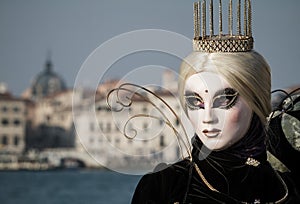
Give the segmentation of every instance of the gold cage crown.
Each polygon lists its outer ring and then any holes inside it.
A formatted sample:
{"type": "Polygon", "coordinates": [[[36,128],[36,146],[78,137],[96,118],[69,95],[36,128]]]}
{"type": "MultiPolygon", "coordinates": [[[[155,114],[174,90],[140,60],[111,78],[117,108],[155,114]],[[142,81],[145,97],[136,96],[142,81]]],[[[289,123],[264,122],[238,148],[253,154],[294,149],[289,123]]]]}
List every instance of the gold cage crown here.
{"type": "Polygon", "coordinates": [[[222,0],[219,0],[219,33],[214,35],[214,15],[213,0],[210,0],[209,7],[209,34],[207,34],[206,27],[207,14],[206,13],[206,0],[202,0],[194,3],[194,32],[193,49],[194,51],[211,52],[245,52],[249,51],[253,49],[252,24],[251,0],[243,0],[243,2],[240,0],[236,0],[237,9],[235,13],[233,11],[233,4],[232,0],[229,0],[228,7],[228,33],[223,35],[223,15],[222,0]],[[233,22],[234,14],[236,14],[236,31],[237,32],[233,33],[233,22]],[[241,22],[243,17],[243,26],[241,22]],[[243,14],[240,14],[242,10],[243,14]],[[243,27],[243,33],[242,30],[242,25],[243,27]]]}

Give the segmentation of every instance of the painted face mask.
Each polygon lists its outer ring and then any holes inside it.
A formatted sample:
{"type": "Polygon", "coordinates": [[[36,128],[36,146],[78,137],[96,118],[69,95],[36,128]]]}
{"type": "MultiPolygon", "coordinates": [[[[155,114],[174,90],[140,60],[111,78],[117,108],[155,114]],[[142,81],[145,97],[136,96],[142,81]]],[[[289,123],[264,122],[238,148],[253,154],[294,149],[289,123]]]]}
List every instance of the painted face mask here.
{"type": "Polygon", "coordinates": [[[206,147],[212,150],[222,150],[227,148],[241,139],[246,133],[251,122],[252,115],[252,111],[248,105],[234,88],[220,75],[210,72],[203,72],[192,75],[187,79],[184,92],[185,96],[185,104],[186,102],[188,116],[194,128],[197,135],[206,147]]]}

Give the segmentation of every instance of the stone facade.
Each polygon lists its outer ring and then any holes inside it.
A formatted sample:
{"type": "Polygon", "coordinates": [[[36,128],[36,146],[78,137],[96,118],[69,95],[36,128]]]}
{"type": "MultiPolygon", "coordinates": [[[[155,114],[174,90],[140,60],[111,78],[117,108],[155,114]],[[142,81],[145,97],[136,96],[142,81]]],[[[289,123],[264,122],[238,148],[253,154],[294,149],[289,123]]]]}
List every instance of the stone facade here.
{"type": "Polygon", "coordinates": [[[20,154],[24,152],[25,146],[25,141],[26,119],[26,101],[12,96],[8,93],[0,93],[0,153],[15,154],[20,154]]]}

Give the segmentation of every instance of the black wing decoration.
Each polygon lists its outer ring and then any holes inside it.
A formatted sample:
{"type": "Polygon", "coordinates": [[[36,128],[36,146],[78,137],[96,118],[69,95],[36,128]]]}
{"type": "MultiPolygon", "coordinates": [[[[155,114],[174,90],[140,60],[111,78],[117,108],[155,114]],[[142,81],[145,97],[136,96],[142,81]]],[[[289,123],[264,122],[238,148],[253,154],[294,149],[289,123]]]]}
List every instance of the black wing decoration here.
{"type": "Polygon", "coordinates": [[[299,88],[289,93],[283,90],[275,90],[271,93],[280,93],[278,99],[274,101],[273,106],[273,110],[269,117],[268,134],[268,151],[281,161],[291,172],[296,180],[300,183],[299,167],[300,161],[300,88],[299,88]]]}

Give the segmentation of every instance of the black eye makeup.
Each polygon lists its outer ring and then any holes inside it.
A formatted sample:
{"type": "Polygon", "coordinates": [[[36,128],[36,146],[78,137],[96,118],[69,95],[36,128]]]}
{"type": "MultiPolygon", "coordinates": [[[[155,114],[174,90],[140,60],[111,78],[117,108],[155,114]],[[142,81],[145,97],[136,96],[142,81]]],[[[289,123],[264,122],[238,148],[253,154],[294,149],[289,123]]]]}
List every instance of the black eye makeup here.
{"type": "Polygon", "coordinates": [[[190,110],[193,110],[204,109],[204,103],[203,99],[196,93],[188,92],[185,94],[185,98],[187,106],[190,110]]]}
{"type": "MultiPolygon", "coordinates": [[[[216,92],[212,103],[213,103],[212,108],[229,109],[233,107],[236,103],[239,95],[237,91],[232,88],[226,88],[216,92]]],[[[185,97],[185,99],[187,106],[190,110],[195,110],[204,109],[204,100],[196,93],[190,92],[186,92],[185,97]]]]}
{"type": "Polygon", "coordinates": [[[224,93],[217,93],[213,99],[213,104],[212,108],[230,109],[231,108],[235,105],[238,99],[238,95],[239,95],[237,91],[231,88],[225,88],[223,92],[224,93]]]}

